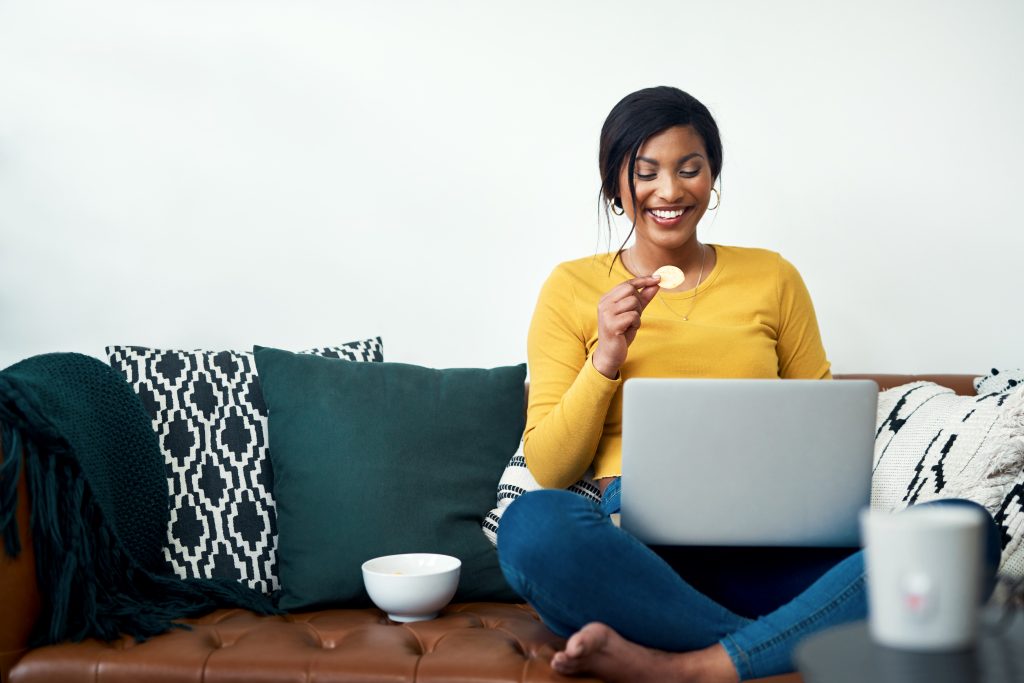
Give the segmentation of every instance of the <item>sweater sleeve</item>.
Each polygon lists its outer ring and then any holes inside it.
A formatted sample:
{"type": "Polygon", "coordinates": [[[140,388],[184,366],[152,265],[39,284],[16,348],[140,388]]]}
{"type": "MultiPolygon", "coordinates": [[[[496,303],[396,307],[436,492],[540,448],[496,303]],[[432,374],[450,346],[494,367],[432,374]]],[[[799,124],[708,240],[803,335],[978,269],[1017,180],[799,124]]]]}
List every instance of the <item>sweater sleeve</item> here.
{"type": "Polygon", "coordinates": [[[801,276],[793,265],[780,256],[778,277],[779,319],[777,350],[779,361],[779,377],[786,379],[831,379],[830,364],[826,357],[811,297],[801,276]]]}
{"type": "Polygon", "coordinates": [[[581,325],[571,278],[556,268],[542,288],[529,330],[527,346],[530,386],[524,442],[524,453],[528,469],[541,486],[563,489],[578,480],[592,463],[603,429],[609,405],[622,379],[609,380],[593,366],[587,346],[591,337],[581,325]]]}

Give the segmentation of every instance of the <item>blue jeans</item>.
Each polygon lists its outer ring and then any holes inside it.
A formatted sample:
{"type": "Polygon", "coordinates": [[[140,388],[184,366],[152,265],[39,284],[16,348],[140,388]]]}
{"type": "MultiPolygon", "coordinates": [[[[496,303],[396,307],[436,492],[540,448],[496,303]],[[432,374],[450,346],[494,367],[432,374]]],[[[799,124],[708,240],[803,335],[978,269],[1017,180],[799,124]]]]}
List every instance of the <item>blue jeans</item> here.
{"type": "MultiPolygon", "coordinates": [[[[852,549],[822,565],[821,559],[797,552],[784,575],[804,576],[805,581],[779,590],[765,583],[759,575],[760,559],[785,553],[787,549],[756,548],[742,558],[733,586],[736,593],[754,596],[746,605],[739,600],[724,606],[730,586],[724,586],[716,601],[686,578],[686,567],[674,567],[661,554],[615,526],[607,515],[617,509],[618,483],[609,486],[601,507],[576,494],[559,489],[528,492],[512,503],[502,516],[498,536],[498,551],[502,571],[512,587],[535,608],[548,628],[565,638],[592,621],[604,623],[629,640],[651,648],[675,652],[690,651],[721,643],[742,679],[763,677],[793,671],[792,654],[797,643],[805,636],[831,626],[866,618],[867,606],[862,551],[852,549]],[[756,590],[746,590],[740,581],[763,584],[756,590]]],[[[987,596],[993,588],[1000,555],[999,529],[985,512],[990,522],[986,538],[987,596]]],[[[936,503],[970,505],[985,509],[970,501],[937,501],[936,503]]]]}

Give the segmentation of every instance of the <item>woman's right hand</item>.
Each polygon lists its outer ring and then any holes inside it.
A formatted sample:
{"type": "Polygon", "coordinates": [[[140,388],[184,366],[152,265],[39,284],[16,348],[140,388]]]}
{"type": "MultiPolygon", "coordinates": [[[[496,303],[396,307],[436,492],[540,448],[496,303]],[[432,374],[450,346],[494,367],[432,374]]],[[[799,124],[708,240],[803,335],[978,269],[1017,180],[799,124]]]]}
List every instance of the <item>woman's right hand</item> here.
{"type": "Polygon", "coordinates": [[[610,379],[615,379],[622,365],[626,359],[629,345],[633,342],[641,323],[641,314],[659,290],[658,285],[660,278],[656,276],[646,276],[630,279],[618,285],[607,293],[598,303],[598,341],[597,348],[593,356],[593,364],[599,372],[610,379]]]}

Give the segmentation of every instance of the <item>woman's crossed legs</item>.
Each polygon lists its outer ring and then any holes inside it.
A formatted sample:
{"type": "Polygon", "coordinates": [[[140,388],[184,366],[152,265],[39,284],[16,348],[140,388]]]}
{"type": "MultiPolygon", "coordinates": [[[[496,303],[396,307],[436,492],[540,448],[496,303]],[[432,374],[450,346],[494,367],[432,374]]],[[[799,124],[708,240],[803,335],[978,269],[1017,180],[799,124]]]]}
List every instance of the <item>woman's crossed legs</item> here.
{"type": "MultiPolygon", "coordinates": [[[[774,675],[792,670],[792,652],[801,638],[828,627],[867,617],[863,554],[858,551],[837,562],[793,599],[759,618],[747,618],[724,607],[690,585],[658,554],[613,524],[603,509],[573,493],[556,489],[525,493],[504,512],[498,535],[499,558],[507,580],[534,608],[552,631],[569,639],[565,651],[557,654],[551,664],[562,673],[587,671],[607,680],[686,680],[725,681],[774,675]]],[[[991,586],[999,556],[998,531],[992,522],[987,551],[991,586]]],[[[942,501],[972,505],[965,501],[942,501]]]]}

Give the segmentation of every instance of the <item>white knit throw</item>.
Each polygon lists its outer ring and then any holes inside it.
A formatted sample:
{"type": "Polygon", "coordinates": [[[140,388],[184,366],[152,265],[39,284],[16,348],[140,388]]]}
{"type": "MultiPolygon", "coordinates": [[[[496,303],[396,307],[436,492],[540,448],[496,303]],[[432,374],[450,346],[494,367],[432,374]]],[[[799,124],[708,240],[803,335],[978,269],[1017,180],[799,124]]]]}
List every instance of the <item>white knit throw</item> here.
{"type": "Polygon", "coordinates": [[[880,392],[871,502],[873,508],[890,511],[935,499],[962,498],[974,501],[986,507],[999,525],[1003,541],[1001,571],[1008,576],[1024,576],[1024,471],[1024,389],[1014,386],[1000,392],[985,393],[977,396],[958,396],[950,389],[928,382],[915,382],[880,392]]]}

